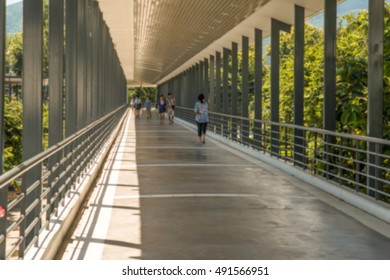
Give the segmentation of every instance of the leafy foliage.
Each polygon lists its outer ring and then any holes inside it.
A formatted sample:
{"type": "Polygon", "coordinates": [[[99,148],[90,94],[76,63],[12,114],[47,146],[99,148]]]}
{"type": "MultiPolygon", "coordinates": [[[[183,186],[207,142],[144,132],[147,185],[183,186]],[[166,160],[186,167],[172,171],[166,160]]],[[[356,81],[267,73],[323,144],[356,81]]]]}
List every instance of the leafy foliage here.
{"type": "Polygon", "coordinates": [[[22,157],[22,118],[23,114],[22,107],[22,102],[15,100],[10,101],[6,98],[5,107],[5,113],[4,117],[5,121],[5,134],[4,165],[5,171],[9,170],[15,166],[21,163],[22,157]]]}
{"type": "Polygon", "coordinates": [[[157,92],[157,89],[154,87],[129,87],[128,90],[129,99],[136,97],[138,94],[142,100],[145,100],[147,96],[148,97],[152,100],[155,100],[157,92]]]}

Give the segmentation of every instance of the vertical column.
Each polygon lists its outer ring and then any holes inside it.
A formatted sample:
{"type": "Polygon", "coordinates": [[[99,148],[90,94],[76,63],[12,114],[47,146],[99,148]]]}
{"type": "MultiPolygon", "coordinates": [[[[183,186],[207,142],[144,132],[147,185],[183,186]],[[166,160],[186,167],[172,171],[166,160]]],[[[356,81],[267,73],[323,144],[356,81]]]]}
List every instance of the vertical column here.
{"type": "Polygon", "coordinates": [[[85,18],[86,12],[86,0],[78,0],[77,3],[77,63],[76,61],[77,69],[77,119],[76,126],[78,131],[84,127],[86,123],[86,105],[87,97],[86,93],[87,69],[86,65],[87,59],[86,60],[87,55],[86,44],[87,40],[86,35],[86,22],[85,18]]]}
{"type": "Polygon", "coordinates": [[[204,85],[203,91],[207,99],[209,99],[209,61],[206,57],[204,60],[204,77],[203,79],[204,83],[203,87],[204,85]]]}
{"type": "Polygon", "coordinates": [[[188,106],[187,102],[188,94],[188,83],[187,70],[184,70],[183,75],[183,85],[181,94],[182,96],[182,102],[180,106],[186,107],[188,106]]]}
{"type": "MultiPolygon", "coordinates": [[[[232,42],[232,93],[231,97],[232,115],[237,117],[238,113],[238,106],[239,106],[237,97],[238,93],[238,44],[234,42],[232,42]]],[[[237,119],[233,119],[232,126],[232,136],[233,140],[237,141],[238,138],[237,127],[238,122],[237,119]]]]}
{"type": "Polygon", "coordinates": [[[99,34],[101,33],[98,27],[98,23],[99,9],[98,2],[94,1],[92,3],[92,66],[91,64],[92,70],[92,82],[91,80],[92,86],[92,121],[96,121],[98,118],[98,114],[99,88],[98,83],[99,79],[98,75],[99,75],[100,60],[99,53],[99,46],[101,45],[100,38],[99,34]]]}
{"type": "Polygon", "coordinates": [[[196,63],[194,69],[194,75],[195,73],[194,77],[195,91],[194,97],[197,98],[200,92],[199,93],[200,83],[200,78],[199,80],[200,74],[199,76],[200,72],[200,67],[199,63],[196,63]]]}
{"type": "MultiPolygon", "coordinates": [[[[368,83],[368,136],[383,139],[383,104],[384,100],[383,91],[384,63],[384,0],[369,0],[369,34],[368,83]]],[[[369,194],[377,199],[381,199],[381,195],[376,192],[382,190],[383,186],[380,180],[383,176],[380,168],[383,164],[380,156],[382,153],[382,146],[378,144],[370,143],[368,148],[370,153],[376,153],[369,155],[368,161],[369,163],[368,174],[375,178],[369,178],[367,181],[367,185],[375,189],[375,191],[368,190],[369,194]]]]}
{"type": "Polygon", "coordinates": [[[216,74],[215,81],[216,79],[215,96],[215,111],[219,113],[221,112],[221,54],[220,52],[216,52],[216,66],[215,64],[216,70],[216,74]]]}
{"type": "MultiPolygon", "coordinates": [[[[271,101],[271,122],[279,122],[279,90],[280,59],[279,55],[280,45],[280,31],[277,25],[277,21],[272,18],[271,27],[271,101]]],[[[279,156],[279,126],[273,125],[271,127],[271,155],[279,156]]]]}
{"type": "Polygon", "coordinates": [[[187,85],[188,91],[187,106],[190,107],[192,106],[191,101],[193,97],[192,79],[192,65],[187,71],[188,78],[187,81],[188,81],[187,85]]]}
{"type": "Polygon", "coordinates": [[[336,40],[337,18],[337,0],[325,0],[325,12],[324,16],[325,24],[325,62],[324,81],[325,85],[324,104],[324,129],[334,131],[336,126],[336,40]]]}
{"type": "Polygon", "coordinates": [[[200,61],[199,64],[200,65],[199,72],[199,92],[197,93],[201,93],[205,94],[204,89],[204,61],[200,61]]]}
{"type": "MultiPolygon", "coordinates": [[[[294,54],[294,125],[304,126],[304,42],[304,35],[305,33],[304,28],[305,12],[304,8],[296,5],[295,8],[295,21],[294,54]]],[[[304,144],[304,131],[299,129],[294,129],[294,164],[303,167],[304,165],[304,155],[305,151],[304,144]]]]}
{"type": "Polygon", "coordinates": [[[93,52],[92,47],[93,49],[92,40],[92,0],[87,0],[86,3],[85,20],[86,28],[85,33],[86,31],[86,49],[88,50],[86,53],[86,124],[92,123],[92,107],[93,103],[92,90],[92,58],[93,52]]]}
{"type": "MultiPolygon", "coordinates": [[[[228,114],[228,110],[229,92],[228,84],[229,64],[229,58],[230,50],[226,48],[223,48],[223,83],[222,81],[223,86],[222,95],[222,111],[224,114],[228,114]]],[[[229,119],[225,117],[224,116],[222,123],[223,131],[223,135],[224,137],[228,137],[229,133],[228,125],[229,119]]]]}
{"type": "MultiPolygon", "coordinates": [[[[64,38],[64,0],[50,0],[49,11],[49,146],[57,145],[63,138],[63,86],[64,76],[63,72],[64,38]]],[[[49,186],[51,190],[48,195],[49,202],[58,190],[59,186],[58,180],[55,186],[52,185],[59,173],[58,171],[52,173],[49,178],[49,186]]],[[[62,154],[56,154],[49,158],[49,170],[55,166],[60,161],[62,154]]],[[[50,215],[53,211],[47,211],[47,219],[50,219],[50,215]]],[[[52,210],[57,206],[53,203],[52,210]]]]}
{"type": "MultiPolygon", "coordinates": [[[[255,29],[255,59],[254,66],[255,74],[254,81],[255,79],[254,86],[254,106],[255,120],[262,120],[262,61],[262,41],[263,37],[262,30],[255,29]]],[[[255,148],[260,149],[262,140],[261,136],[262,128],[262,123],[254,122],[254,144],[255,148]]]]}
{"type": "Polygon", "coordinates": [[[210,111],[215,111],[215,58],[212,54],[210,57],[210,74],[209,91],[209,95],[210,111]]]}
{"type": "MultiPolygon", "coordinates": [[[[249,117],[248,111],[249,103],[249,38],[245,36],[242,36],[242,73],[241,71],[242,77],[242,117],[247,118],[249,117]]],[[[242,137],[241,142],[248,145],[249,139],[249,121],[246,120],[242,122],[240,130],[242,137]]]]}
{"type": "Polygon", "coordinates": [[[53,146],[63,139],[63,123],[62,119],[63,105],[63,79],[64,81],[63,68],[64,42],[64,0],[50,0],[49,45],[49,79],[50,83],[49,90],[49,135],[49,146],[53,146]]]}
{"type": "MultiPolygon", "coordinates": [[[[284,23],[274,19],[272,19],[271,24],[271,121],[275,123],[279,123],[279,106],[280,84],[280,30],[290,32],[290,26],[284,23]]],[[[279,157],[280,134],[278,125],[271,125],[271,155],[279,157]]]]}
{"type": "Polygon", "coordinates": [[[181,72],[178,76],[177,83],[177,92],[175,93],[176,95],[176,100],[177,104],[180,104],[181,102],[181,96],[182,80],[182,74],[181,72]]]}
{"type": "MultiPolygon", "coordinates": [[[[324,15],[325,29],[325,35],[324,58],[325,62],[324,67],[324,100],[323,123],[324,129],[334,131],[336,127],[336,40],[337,18],[337,0],[325,0],[325,11],[324,15]]],[[[326,136],[325,139],[326,162],[330,163],[333,158],[328,154],[332,153],[332,146],[327,145],[335,142],[334,137],[326,136]]],[[[326,178],[330,177],[331,168],[330,164],[326,164],[326,178]]]]}
{"type": "MultiPolygon", "coordinates": [[[[24,48],[23,59],[23,80],[22,84],[23,90],[23,136],[22,143],[23,147],[22,160],[25,161],[42,152],[42,70],[43,22],[43,7],[42,0],[30,0],[23,3],[23,44],[24,48]]],[[[36,188],[30,191],[29,187],[37,181],[41,179],[41,166],[37,166],[24,175],[22,181],[22,190],[25,196],[21,214],[26,216],[20,227],[21,233],[25,238],[21,244],[20,249],[20,255],[23,259],[26,247],[30,247],[33,238],[39,234],[40,223],[32,224],[40,215],[41,203],[32,203],[41,196],[41,188],[36,188]],[[26,205],[34,205],[30,212],[26,212],[26,205]]]]}
{"type": "Polygon", "coordinates": [[[192,94],[191,95],[190,103],[192,106],[192,104],[196,98],[196,92],[195,75],[195,66],[194,64],[191,68],[191,90],[192,94]]]}
{"type": "MultiPolygon", "coordinates": [[[[220,52],[216,52],[216,61],[215,65],[216,69],[215,88],[215,112],[220,113],[221,113],[221,63],[221,54],[220,52]]],[[[222,133],[221,132],[221,120],[220,116],[215,116],[214,119],[216,128],[215,131],[218,134],[222,133]]]]}
{"type": "MultiPolygon", "coordinates": [[[[4,139],[5,135],[4,126],[4,101],[5,92],[4,90],[5,86],[5,52],[6,30],[6,0],[0,0],[0,176],[4,170],[4,139]]],[[[1,255],[1,248],[0,253],[1,255]]]]}
{"type": "MultiPolygon", "coordinates": [[[[4,99],[5,93],[4,91],[5,85],[4,81],[5,77],[5,54],[6,26],[6,0],[0,0],[0,176],[4,170],[4,139],[5,135],[4,130],[4,99]]],[[[8,197],[8,190],[4,188],[0,190],[0,204],[7,212],[8,197]]],[[[0,220],[0,235],[4,235],[6,238],[7,226],[7,221],[5,217],[0,220]]],[[[0,242],[0,260],[5,260],[6,256],[6,241],[0,242]]]]}

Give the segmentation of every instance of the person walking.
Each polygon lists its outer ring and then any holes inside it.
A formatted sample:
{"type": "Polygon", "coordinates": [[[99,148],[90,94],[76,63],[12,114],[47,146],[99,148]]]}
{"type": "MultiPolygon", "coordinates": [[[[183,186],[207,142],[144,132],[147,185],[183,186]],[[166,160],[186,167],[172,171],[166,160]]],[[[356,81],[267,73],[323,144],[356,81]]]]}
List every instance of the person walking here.
{"type": "Polygon", "coordinates": [[[164,115],[166,111],[166,101],[164,97],[165,96],[161,94],[159,99],[156,105],[157,108],[160,116],[160,125],[164,124],[164,115]]]}
{"type": "Polygon", "coordinates": [[[152,101],[151,101],[149,96],[146,97],[145,105],[147,117],[147,119],[151,118],[151,109],[152,101]]]}
{"type": "Polygon", "coordinates": [[[169,120],[169,124],[172,125],[173,123],[174,116],[176,104],[176,100],[175,99],[172,95],[172,93],[168,93],[167,106],[167,112],[169,120]]]}
{"type": "Polygon", "coordinates": [[[140,118],[140,113],[142,105],[141,99],[140,99],[139,95],[137,95],[135,101],[134,99],[135,112],[135,116],[136,118],[140,118]]]}
{"type": "Polygon", "coordinates": [[[198,134],[200,143],[206,144],[205,143],[205,139],[207,127],[207,124],[209,120],[208,113],[208,104],[206,101],[204,94],[199,94],[198,99],[198,100],[195,104],[194,110],[196,115],[197,116],[195,116],[198,128],[198,134]]]}

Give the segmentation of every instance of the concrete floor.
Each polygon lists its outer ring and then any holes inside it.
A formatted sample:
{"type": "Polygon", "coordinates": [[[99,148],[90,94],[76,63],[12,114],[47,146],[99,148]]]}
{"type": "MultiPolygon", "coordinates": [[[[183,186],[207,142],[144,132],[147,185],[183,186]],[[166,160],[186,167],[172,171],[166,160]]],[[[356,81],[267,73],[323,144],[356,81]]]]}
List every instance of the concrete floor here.
{"type": "Polygon", "coordinates": [[[348,206],[355,217],[363,217],[380,225],[383,235],[364,225],[356,219],[337,209],[345,206],[331,205],[325,202],[343,203],[333,198],[325,199],[328,195],[320,191],[311,192],[312,187],[278,170],[236,153],[209,139],[205,145],[199,144],[195,133],[178,124],[160,126],[154,113],[152,120],[129,118],[110,156],[100,180],[91,197],[89,202],[62,255],[63,259],[211,259],[390,259],[390,226],[370,217],[356,209],[348,206]]]}

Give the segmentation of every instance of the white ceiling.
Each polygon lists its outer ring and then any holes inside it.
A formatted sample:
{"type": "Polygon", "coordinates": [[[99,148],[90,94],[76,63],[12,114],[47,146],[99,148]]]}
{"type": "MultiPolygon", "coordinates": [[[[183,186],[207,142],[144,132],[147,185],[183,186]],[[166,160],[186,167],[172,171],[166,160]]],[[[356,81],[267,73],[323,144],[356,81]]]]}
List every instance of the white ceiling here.
{"type": "Polygon", "coordinates": [[[254,28],[262,29],[264,37],[270,34],[270,19],[274,18],[292,25],[294,21],[294,5],[305,7],[306,18],[322,10],[323,10],[324,0],[196,0],[99,0],[103,16],[108,25],[126,76],[129,83],[146,83],[159,84],[178,74],[192,65],[206,58],[225,47],[230,48],[233,41],[240,45],[242,35],[247,36],[253,41],[254,28]]]}

